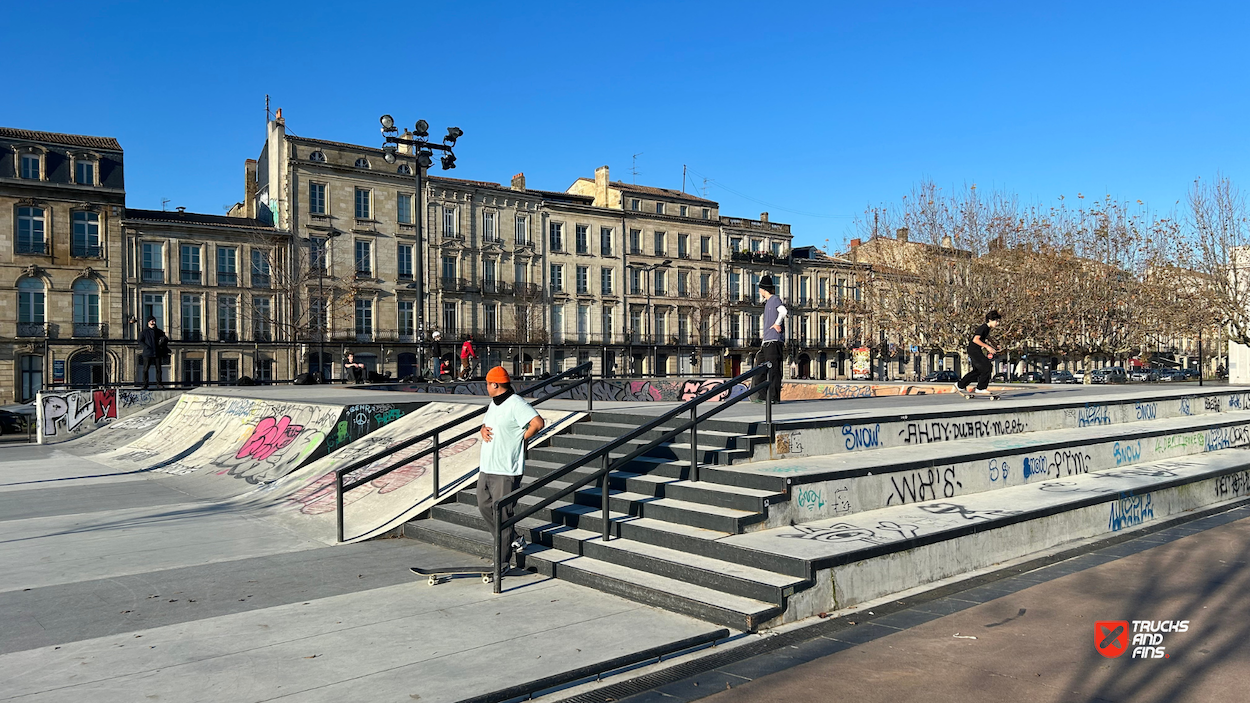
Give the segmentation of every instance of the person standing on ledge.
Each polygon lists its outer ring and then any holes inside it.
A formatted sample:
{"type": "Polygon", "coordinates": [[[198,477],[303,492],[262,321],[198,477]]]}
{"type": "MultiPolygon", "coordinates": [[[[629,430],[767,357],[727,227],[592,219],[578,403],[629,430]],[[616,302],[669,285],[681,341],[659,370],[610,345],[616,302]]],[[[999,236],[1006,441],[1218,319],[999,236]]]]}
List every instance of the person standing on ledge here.
{"type": "Polygon", "coordinates": [[[986,314],[985,322],[974,331],[968,346],[967,351],[973,369],[957,382],[955,386],[956,391],[967,394],[969,386],[973,381],[977,381],[976,394],[989,394],[988,385],[992,375],[993,366],[991,360],[997,351],[990,341],[991,332],[1001,323],[1001,314],[996,310],[991,310],[986,314]]]}
{"type": "MultiPolygon", "coordinates": [[[[764,302],[762,347],[756,360],[757,364],[772,362],[772,367],[764,377],[756,376],[753,380],[753,388],[759,387],[766,379],[770,385],[765,392],[772,403],[781,403],[782,367],[782,355],[785,337],[785,322],[788,312],[784,303],[776,293],[776,288],[772,276],[766,275],[760,281],[758,287],[764,302]]],[[[758,394],[751,399],[755,402],[765,402],[758,394]]]]}
{"type": "Polygon", "coordinates": [[[156,382],[158,389],[162,384],[162,366],[164,362],[170,355],[168,336],[158,327],[156,318],[153,316],[148,318],[146,327],[140,335],[140,343],[142,350],[143,365],[142,370],[142,388],[146,390],[149,386],[149,369],[155,368],[156,376],[156,382]]]}
{"type": "Polygon", "coordinates": [[[473,339],[472,334],[470,333],[466,335],[466,339],[462,345],[460,353],[461,365],[460,378],[463,382],[469,380],[474,362],[478,359],[472,343],[473,339]]]}
{"type": "MultiPolygon", "coordinates": [[[[480,432],[482,441],[479,474],[476,489],[477,505],[488,525],[495,525],[494,506],[501,498],[519,487],[524,470],[525,444],[545,427],[545,421],[522,397],[514,392],[508,372],[501,365],[491,369],[486,375],[487,392],[491,399],[480,432]]],[[[508,551],[519,554],[525,549],[524,537],[518,536],[514,527],[510,527],[500,543],[508,546],[508,551]]],[[[505,521],[514,515],[514,506],[507,506],[502,514],[505,521]]],[[[500,555],[502,566],[507,567],[503,560],[508,558],[506,553],[500,555]]]]}

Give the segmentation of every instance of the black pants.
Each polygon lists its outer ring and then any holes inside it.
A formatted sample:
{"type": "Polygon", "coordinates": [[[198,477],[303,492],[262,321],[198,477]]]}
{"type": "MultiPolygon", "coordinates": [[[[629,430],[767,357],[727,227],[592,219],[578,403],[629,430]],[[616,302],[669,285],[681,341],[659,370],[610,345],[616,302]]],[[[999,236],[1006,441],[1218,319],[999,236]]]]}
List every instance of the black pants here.
{"type": "Polygon", "coordinates": [[[144,357],[140,379],[142,386],[146,388],[149,384],[149,370],[155,367],[156,375],[156,383],[159,388],[162,382],[161,373],[161,359],[156,357],[144,357]]]}
{"type": "MultiPolygon", "coordinates": [[[[495,521],[494,508],[497,501],[520,486],[521,476],[514,476],[479,472],[476,490],[476,499],[481,514],[487,523],[493,526],[495,521]]],[[[511,554],[511,544],[516,540],[517,534],[514,527],[509,527],[501,542],[502,555],[505,559],[501,560],[501,564],[506,564],[506,555],[511,554]]],[[[514,513],[514,504],[504,507],[503,514],[503,520],[510,519],[514,513]]]]}
{"type": "Polygon", "coordinates": [[[756,358],[757,365],[769,362],[773,364],[769,372],[755,377],[752,383],[752,389],[757,388],[767,380],[770,384],[769,389],[765,392],[772,402],[781,402],[782,370],[782,343],[773,341],[765,342],[756,358]]]}
{"type": "Polygon", "coordinates": [[[970,385],[973,381],[977,381],[977,389],[983,390],[987,388],[992,375],[992,363],[978,347],[977,351],[969,351],[969,358],[973,368],[958,383],[959,387],[968,390],[970,385]]]}

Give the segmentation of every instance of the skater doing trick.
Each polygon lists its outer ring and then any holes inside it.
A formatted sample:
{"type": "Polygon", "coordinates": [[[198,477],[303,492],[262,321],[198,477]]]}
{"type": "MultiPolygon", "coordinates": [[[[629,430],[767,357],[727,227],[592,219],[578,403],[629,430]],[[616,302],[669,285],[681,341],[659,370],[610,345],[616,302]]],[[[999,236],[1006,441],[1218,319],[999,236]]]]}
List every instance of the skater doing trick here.
{"type": "Polygon", "coordinates": [[[967,349],[972,369],[956,383],[955,390],[961,394],[990,395],[988,388],[992,373],[993,366],[991,361],[994,355],[998,351],[990,340],[992,332],[1001,322],[1001,314],[996,310],[990,310],[985,317],[985,322],[974,330],[967,349]],[[974,380],[977,384],[974,392],[969,386],[974,380]]]}

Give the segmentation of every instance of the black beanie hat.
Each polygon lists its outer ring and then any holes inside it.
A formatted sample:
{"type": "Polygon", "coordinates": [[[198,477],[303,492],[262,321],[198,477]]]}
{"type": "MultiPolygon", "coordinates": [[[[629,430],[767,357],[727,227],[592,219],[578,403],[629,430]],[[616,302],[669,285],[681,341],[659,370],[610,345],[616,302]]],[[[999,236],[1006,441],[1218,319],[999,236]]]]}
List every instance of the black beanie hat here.
{"type": "Polygon", "coordinates": [[[765,275],[760,281],[758,285],[759,288],[771,294],[775,294],[776,290],[773,280],[770,275],[765,275]]]}

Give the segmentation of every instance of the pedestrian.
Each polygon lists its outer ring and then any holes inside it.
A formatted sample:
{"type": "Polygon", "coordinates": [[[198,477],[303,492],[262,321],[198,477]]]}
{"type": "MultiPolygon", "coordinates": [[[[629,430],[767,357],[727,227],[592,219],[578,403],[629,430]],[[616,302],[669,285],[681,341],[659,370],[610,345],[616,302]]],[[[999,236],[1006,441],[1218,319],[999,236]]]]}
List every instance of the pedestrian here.
{"type": "Polygon", "coordinates": [[[473,364],[477,358],[472,342],[472,333],[466,335],[466,339],[462,346],[460,351],[461,367],[460,376],[461,380],[468,380],[471,374],[473,364]]]}
{"type": "Polygon", "coordinates": [[[442,336],[440,331],[436,330],[432,334],[432,352],[433,370],[435,381],[442,375],[441,340],[442,336]]]}
{"type": "MultiPolygon", "coordinates": [[[[545,421],[522,397],[514,392],[508,372],[501,366],[496,366],[486,374],[487,392],[491,399],[480,432],[482,440],[479,473],[476,489],[476,498],[481,514],[489,526],[495,524],[494,508],[499,499],[518,488],[524,471],[525,443],[545,428],[545,421]]],[[[506,568],[509,553],[521,554],[525,547],[525,539],[518,535],[514,527],[510,527],[500,543],[507,546],[507,551],[500,555],[501,566],[506,568]]],[[[514,512],[514,505],[504,508],[503,519],[510,519],[514,512]]]]}
{"type": "Polygon", "coordinates": [[[992,373],[992,359],[997,350],[990,341],[991,332],[1001,323],[1001,314],[996,310],[990,310],[985,317],[985,322],[975,329],[968,344],[967,353],[973,368],[955,384],[955,389],[962,393],[973,392],[977,394],[989,394],[988,386],[992,373]],[[969,386],[974,380],[978,383],[975,391],[968,391],[969,386]]]}
{"type": "Polygon", "coordinates": [[[155,368],[157,388],[162,386],[162,366],[170,356],[169,339],[165,332],[158,327],[156,318],[152,316],[147,319],[147,326],[140,335],[140,341],[142,352],[143,366],[141,376],[143,389],[147,389],[149,385],[149,369],[155,368]]]}
{"type": "Polygon", "coordinates": [[[343,365],[347,376],[351,377],[354,383],[363,383],[366,369],[365,364],[355,361],[353,352],[348,352],[345,361],[343,365]]]}
{"type": "MultiPolygon", "coordinates": [[[[782,355],[785,338],[785,322],[788,312],[784,303],[776,293],[776,288],[771,275],[766,275],[759,281],[758,288],[764,303],[762,348],[756,358],[756,365],[771,362],[773,367],[765,374],[754,378],[752,387],[755,388],[767,381],[770,385],[766,392],[772,403],[781,403],[782,367],[782,355]]],[[[752,400],[756,402],[765,402],[757,394],[752,400]]]]}

